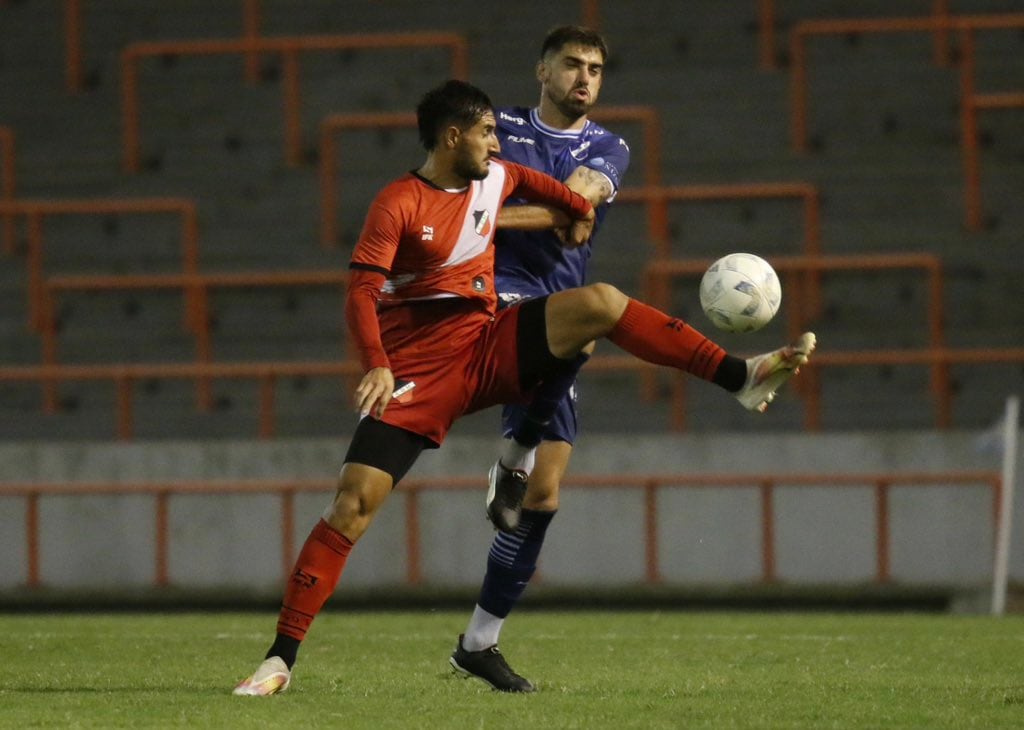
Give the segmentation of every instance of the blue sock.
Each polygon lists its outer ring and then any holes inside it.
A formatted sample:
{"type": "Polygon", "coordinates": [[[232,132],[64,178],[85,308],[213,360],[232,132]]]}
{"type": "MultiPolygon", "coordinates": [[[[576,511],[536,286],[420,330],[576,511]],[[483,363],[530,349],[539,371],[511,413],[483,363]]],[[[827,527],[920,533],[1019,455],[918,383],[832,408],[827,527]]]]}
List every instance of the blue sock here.
{"type": "Polygon", "coordinates": [[[497,533],[488,556],[487,569],[477,605],[495,616],[505,618],[519,600],[536,569],[536,564],[548,527],[556,511],[540,511],[523,509],[519,526],[514,534],[497,533]]]}

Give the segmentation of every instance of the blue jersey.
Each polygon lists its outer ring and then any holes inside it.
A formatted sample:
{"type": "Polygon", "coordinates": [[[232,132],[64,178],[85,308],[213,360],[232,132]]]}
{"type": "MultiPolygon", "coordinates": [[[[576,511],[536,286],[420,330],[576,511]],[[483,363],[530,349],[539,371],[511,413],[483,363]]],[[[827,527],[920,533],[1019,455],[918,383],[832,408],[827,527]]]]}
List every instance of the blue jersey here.
{"type": "MultiPolygon", "coordinates": [[[[606,175],[614,191],[609,200],[597,207],[594,234],[598,230],[629,163],[630,151],[623,139],[589,120],[581,130],[565,131],[545,125],[539,118],[537,110],[524,107],[499,109],[496,116],[502,158],[539,170],[564,182],[577,167],[585,166],[606,175]]],[[[495,239],[495,282],[501,305],[583,285],[585,281],[587,264],[591,255],[591,243],[575,249],[566,248],[552,231],[524,231],[498,228],[495,239]]],[[[506,205],[526,202],[509,198],[506,205]]]]}

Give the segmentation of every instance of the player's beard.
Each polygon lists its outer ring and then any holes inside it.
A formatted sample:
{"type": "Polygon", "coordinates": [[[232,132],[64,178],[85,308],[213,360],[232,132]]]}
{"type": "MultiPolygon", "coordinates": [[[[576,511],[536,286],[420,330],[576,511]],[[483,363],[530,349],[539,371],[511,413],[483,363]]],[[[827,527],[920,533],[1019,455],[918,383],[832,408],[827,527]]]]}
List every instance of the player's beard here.
{"type": "Polygon", "coordinates": [[[578,100],[572,97],[573,92],[577,89],[574,88],[559,98],[554,95],[550,90],[548,93],[548,97],[562,115],[573,122],[588,114],[591,107],[593,106],[592,97],[588,97],[587,100],[578,100]]]}
{"type": "Polygon", "coordinates": [[[472,157],[470,152],[464,150],[458,155],[454,161],[454,172],[459,176],[467,180],[483,180],[488,176],[489,172],[488,158],[479,166],[472,157]]]}

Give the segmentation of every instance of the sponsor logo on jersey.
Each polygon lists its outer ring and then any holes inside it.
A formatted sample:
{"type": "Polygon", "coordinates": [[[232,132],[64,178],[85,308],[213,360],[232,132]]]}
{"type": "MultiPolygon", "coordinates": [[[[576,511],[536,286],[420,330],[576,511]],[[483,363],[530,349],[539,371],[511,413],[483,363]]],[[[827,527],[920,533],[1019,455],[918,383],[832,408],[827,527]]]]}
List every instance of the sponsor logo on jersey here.
{"type": "Polygon", "coordinates": [[[521,117],[512,115],[502,111],[499,114],[499,118],[503,120],[511,122],[522,126],[526,126],[526,120],[521,117]]]}
{"type": "Polygon", "coordinates": [[[585,141],[578,147],[576,149],[570,150],[570,154],[574,159],[579,160],[584,160],[587,156],[587,151],[590,146],[590,141],[585,141]]]}
{"type": "Polygon", "coordinates": [[[507,135],[507,141],[515,143],[524,144],[535,145],[535,140],[525,137],[511,135],[507,135]]]}
{"type": "Polygon", "coordinates": [[[434,227],[432,226],[425,225],[422,227],[421,240],[424,241],[432,241],[434,234],[434,227]]]}
{"type": "Polygon", "coordinates": [[[489,234],[491,230],[491,223],[488,211],[486,210],[478,210],[473,212],[473,216],[475,221],[475,232],[481,236],[485,236],[489,234]]]}

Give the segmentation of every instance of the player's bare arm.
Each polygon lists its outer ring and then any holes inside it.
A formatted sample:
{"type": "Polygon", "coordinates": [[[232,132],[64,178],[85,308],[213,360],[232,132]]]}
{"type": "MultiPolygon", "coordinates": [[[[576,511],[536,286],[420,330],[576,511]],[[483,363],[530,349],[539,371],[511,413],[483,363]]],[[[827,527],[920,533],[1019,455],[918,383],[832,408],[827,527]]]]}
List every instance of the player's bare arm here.
{"type": "MultiPolygon", "coordinates": [[[[579,228],[575,235],[570,235],[570,227],[577,225],[564,212],[559,209],[541,204],[525,204],[527,205],[505,206],[499,212],[497,226],[525,230],[538,230],[555,229],[566,244],[573,247],[583,245],[590,238],[593,222],[592,217],[586,229],[579,228]],[[586,235],[582,235],[585,229],[586,235]]],[[[602,173],[585,166],[580,166],[565,180],[565,184],[574,191],[584,196],[595,208],[610,198],[614,191],[611,181],[602,173]]],[[[586,225],[584,221],[579,221],[580,226],[586,225]]]]}

